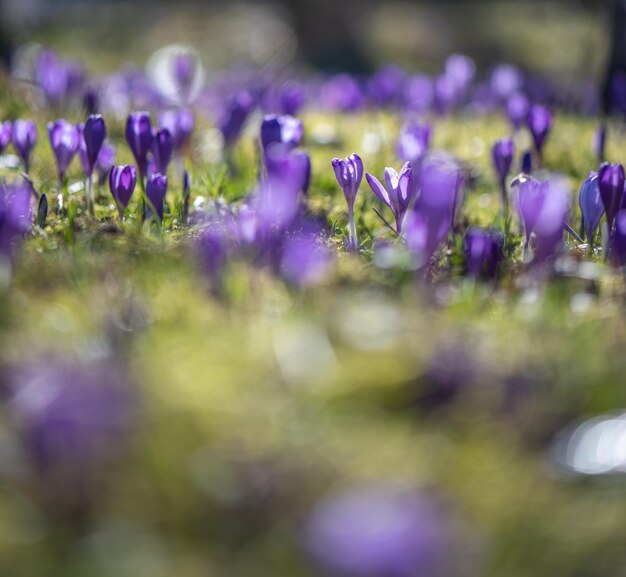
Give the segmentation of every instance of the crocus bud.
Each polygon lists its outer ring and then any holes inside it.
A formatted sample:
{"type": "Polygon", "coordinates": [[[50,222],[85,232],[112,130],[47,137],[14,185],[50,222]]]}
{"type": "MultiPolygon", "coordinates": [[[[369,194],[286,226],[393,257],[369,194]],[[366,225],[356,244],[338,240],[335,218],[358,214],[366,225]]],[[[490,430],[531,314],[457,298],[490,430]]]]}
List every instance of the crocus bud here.
{"type": "Polygon", "coordinates": [[[357,242],[357,238],[356,227],[354,219],[354,204],[363,176],[363,162],[359,156],[355,153],[344,160],[337,158],[332,160],[333,168],[338,182],[344,194],[348,207],[349,217],[350,239],[352,245],[356,246],[357,242]]]}
{"type": "Polygon", "coordinates": [[[534,262],[541,263],[556,256],[562,247],[564,232],[570,210],[570,201],[571,195],[563,183],[558,181],[548,183],[541,207],[536,220],[534,228],[536,239],[536,244],[534,254],[534,262]]]}
{"type": "Polygon", "coordinates": [[[179,151],[183,149],[189,141],[194,128],[194,119],[193,112],[185,108],[180,109],[172,109],[164,111],[159,117],[159,121],[162,128],[167,128],[172,135],[175,151],[179,151]]]}
{"type": "Polygon", "coordinates": [[[522,155],[521,170],[522,174],[527,175],[532,175],[532,152],[529,150],[522,155]]]}
{"type": "Polygon", "coordinates": [[[418,170],[420,164],[427,152],[430,144],[432,133],[432,129],[430,125],[417,122],[410,122],[401,129],[396,147],[396,151],[399,158],[405,161],[409,161],[414,171],[418,170]]]}
{"type": "Polygon", "coordinates": [[[197,61],[195,55],[191,52],[180,52],[172,56],[172,75],[176,83],[179,92],[183,100],[187,98],[195,77],[197,65],[197,61]]]}
{"type": "Polygon", "coordinates": [[[366,172],[366,179],[372,190],[379,199],[391,209],[396,221],[396,233],[399,235],[402,231],[402,224],[412,198],[414,188],[412,180],[413,176],[411,167],[408,161],[402,168],[399,174],[393,168],[387,167],[385,171],[386,188],[381,184],[376,177],[366,172]]]}
{"type": "Polygon", "coordinates": [[[115,148],[109,143],[105,141],[101,149],[96,162],[96,169],[99,175],[102,179],[108,176],[108,174],[115,162],[116,154],[115,148]]]}
{"type": "Polygon", "coordinates": [[[289,150],[297,147],[301,142],[303,135],[303,128],[302,121],[290,116],[267,115],[263,120],[261,127],[261,141],[264,152],[270,146],[277,145],[281,145],[289,150]]]}
{"type": "Polygon", "coordinates": [[[145,176],[147,169],[147,158],[152,146],[153,136],[151,124],[151,118],[149,112],[134,112],[129,115],[127,120],[125,134],[127,142],[133,154],[137,164],[141,178],[145,176]]]}
{"type": "Polygon", "coordinates": [[[131,165],[112,167],[109,176],[109,184],[112,195],[118,207],[120,218],[122,218],[127,207],[136,185],[137,173],[135,166],[131,165]]]}
{"type": "Polygon", "coordinates": [[[225,146],[230,147],[237,141],[244,127],[245,123],[254,107],[254,98],[247,92],[241,92],[228,103],[218,123],[219,128],[223,135],[225,146]]]}
{"type": "Polygon", "coordinates": [[[183,210],[183,223],[186,224],[188,220],[189,216],[190,189],[191,184],[189,172],[185,169],[183,175],[182,188],[183,210]]]}
{"type": "Polygon", "coordinates": [[[547,107],[540,105],[533,105],[528,113],[527,124],[532,136],[535,148],[538,154],[541,155],[545,141],[551,129],[553,121],[552,114],[547,107]]]}
{"type": "Polygon", "coordinates": [[[600,194],[598,178],[598,174],[592,171],[582,185],[579,194],[579,204],[583,220],[583,224],[586,234],[587,241],[590,245],[595,232],[604,213],[604,205],[600,194]]]}
{"type": "Polygon", "coordinates": [[[606,213],[609,230],[612,230],[615,217],[621,206],[624,193],[625,175],[623,166],[620,164],[614,164],[604,163],[600,168],[598,176],[598,181],[600,194],[604,207],[606,213]]]}
{"type": "Polygon", "coordinates": [[[506,109],[507,117],[515,130],[519,130],[528,117],[528,115],[530,108],[530,104],[527,97],[522,92],[514,92],[507,100],[506,109]]]}
{"type": "Polygon", "coordinates": [[[517,206],[521,220],[524,226],[527,247],[529,243],[531,234],[534,230],[537,219],[542,209],[544,200],[549,188],[549,182],[542,183],[531,177],[525,177],[515,184],[517,188],[517,206]]]}
{"type": "Polygon", "coordinates": [[[502,257],[502,252],[503,238],[499,232],[475,228],[468,231],[465,238],[465,251],[467,270],[468,275],[474,277],[478,277],[484,274],[489,278],[494,277],[498,266],[502,257]]]}
{"type": "Polygon", "coordinates": [[[28,172],[30,165],[30,155],[32,150],[36,143],[37,137],[37,129],[35,123],[31,120],[19,119],[13,122],[12,129],[12,143],[15,149],[23,163],[25,172],[28,172]]]}
{"type": "Polygon", "coordinates": [[[0,122],[0,155],[2,155],[11,140],[12,127],[12,123],[9,121],[0,122]]]}
{"type": "Polygon", "coordinates": [[[164,175],[167,173],[168,166],[172,156],[174,145],[173,138],[170,132],[167,128],[161,128],[163,129],[153,131],[153,142],[152,149],[156,171],[164,175]]]}
{"type": "Polygon", "coordinates": [[[59,181],[63,182],[65,174],[79,147],[79,139],[80,135],[75,126],[63,118],[48,124],[48,133],[50,142],[56,161],[59,181]]]}
{"type": "Polygon", "coordinates": [[[90,115],[85,122],[83,129],[83,138],[85,143],[85,147],[87,162],[87,176],[90,177],[96,164],[99,154],[107,134],[106,126],[102,115],[90,115]]]}
{"type": "Polygon", "coordinates": [[[168,182],[167,177],[157,172],[157,173],[150,175],[146,188],[146,196],[147,200],[146,213],[146,219],[149,219],[153,214],[153,210],[155,210],[160,221],[163,221],[164,209],[164,202],[167,191],[168,182]]]}
{"type": "Polygon", "coordinates": [[[512,139],[508,138],[503,138],[495,142],[492,152],[492,156],[499,183],[504,183],[511,170],[515,148],[512,139]]]}
{"type": "Polygon", "coordinates": [[[280,91],[279,99],[280,109],[283,114],[293,116],[302,108],[306,98],[306,94],[304,89],[301,85],[294,82],[287,82],[280,91]]]}

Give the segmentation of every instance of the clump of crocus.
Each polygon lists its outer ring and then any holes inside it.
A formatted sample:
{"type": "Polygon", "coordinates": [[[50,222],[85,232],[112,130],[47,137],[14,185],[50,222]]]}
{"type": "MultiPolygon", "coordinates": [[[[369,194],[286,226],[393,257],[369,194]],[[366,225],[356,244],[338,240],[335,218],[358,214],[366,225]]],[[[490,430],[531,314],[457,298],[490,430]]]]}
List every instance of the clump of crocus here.
{"type": "Polygon", "coordinates": [[[332,160],[333,168],[338,182],[344,194],[348,207],[349,235],[349,241],[352,248],[358,247],[358,240],[354,214],[354,207],[355,201],[363,176],[363,163],[359,155],[355,153],[343,160],[338,158],[332,160]]]}
{"type": "Polygon", "coordinates": [[[146,220],[150,219],[154,214],[155,211],[160,222],[163,222],[164,212],[164,203],[167,191],[168,183],[167,177],[159,173],[156,173],[149,176],[146,188],[146,212],[145,216],[146,220]]]}
{"type": "Polygon", "coordinates": [[[468,276],[476,278],[484,275],[488,278],[494,278],[498,267],[502,259],[503,239],[502,234],[498,231],[473,228],[466,233],[464,244],[464,248],[466,260],[466,267],[468,276]]]}
{"type": "Polygon", "coordinates": [[[551,111],[546,106],[535,104],[530,108],[527,119],[527,125],[530,131],[538,158],[541,164],[543,157],[543,148],[546,140],[552,127],[553,119],[551,111]]]}
{"type": "Polygon", "coordinates": [[[308,521],[305,532],[305,547],[316,567],[322,574],[337,577],[400,577],[433,576],[442,571],[450,537],[445,516],[436,503],[425,494],[391,485],[378,485],[359,487],[329,496],[317,504],[308,521]]]}
{"type": "MultiPolygon", "coordinates": [[[[383,186],[377,178],[366,172],[366,179],[372,190],[381,202],[388,206],[392,210],[396,223],[395,231],[399,236],[402,232],[402,226],[408,209],[413,198],[414,187],[412,179],[413,177],[412,169],[409,162],[406,162],[399,173],[394,169],[389,167],[385,168],[385,180],[386,186],[383,186]]],[[[379,215],[384,222],[386,222],[383,217],[379,215]]]]}
{"type": "Polygon", "coordinates": [[[133,154],[138,168],[141,181],[143,186],[143,180],[147,173],[148,155],[152,148],[153,139],[153,135],[151,123],[151,118],[149,112],[132,112],[128,117],[126,125],[125,134],[126,140],[133,154]]]}
{"type": "Polygon", "coordinates": [[[113,166],[109,174],[109,182],[110,190],[118,209],[120,220],[122,220],[135,188],[137,179],[137,172],[135,166],[131,165],[113,166]]]}
{"type": "Polygon", "coordinates": [[[506,180],[510,173],[513,162],[515,149],[512,139],[508,138],[503,138],[496,141],[492,150],[492,157],[497,176],[501,194],[503,213],[504,217],[507,217],[509,210],[509,204],[506,180]]]}
{"type": "Polygon", "coordinates": [[[301,120],[290,116],[269,115],[264,117],[261,127],[261,143],[264,151],[267,151],[269,147],[278,145],[283,146],[290,150],[295,148],[301,143],[303,136],[303,125],[301,120]]]}
{"type": "Polygon", "coordinates": [[[622,205],[622,200],[624,196],[625,174],[622,164],[613,164],[605,163],[599,168],[598,179],[598,183],[600,195],[605,209],[609,234],[612,231],[616,215],[622,205]]]}
{"type": "Polygon", "coordinates": [[[80,134],[74,125],[63,119],[48,123],[48,133],[51,146],[56,160],[59,182],[62,186],[65,178],[65,174],[75,155],[78,150],[80,134]]]}
{"type": "Polygon", "coordinates": [[[172,157],[174,146],[173,136],[167,128],[161,128],[163,129],[153,131],[153,140],[152,149],[154,164],[156,171],[164,175],[167,174],[168,166],[172,157]]]}
{"type": "Polygon", "coordinates": [[[11,141],[12,127],[12,123],[9,121],[0,122],[0,155],[2,155],[11,141]]]}
{"type": "Polygon", "coordinates": [[[37,137],[37,129],[35,124],[32,120],[18,119],[13,122],[11,138],[13,146],[15,149],[23,164],[25,173],[28,173],[30,166],[30,154],[36,143],[37,137]]]}
{"type": "Polygon", "coordinates": [[[604,213],[604,205],[600,194],[598,178],[598,174],[592,171],[582,185],[579,194],[579,204],[582,216],[582,222],[586,235],[587,243],[591,249],[593,245],[593,237],[602,217],[604,213]]]}

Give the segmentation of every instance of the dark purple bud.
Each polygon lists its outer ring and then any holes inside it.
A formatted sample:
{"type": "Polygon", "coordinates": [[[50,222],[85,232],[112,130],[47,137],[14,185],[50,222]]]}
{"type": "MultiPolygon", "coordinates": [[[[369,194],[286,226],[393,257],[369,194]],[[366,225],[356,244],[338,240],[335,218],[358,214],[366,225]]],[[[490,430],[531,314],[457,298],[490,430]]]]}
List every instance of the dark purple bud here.
{"type": "Polygon", "coordinates": [[[520,92],[514,92],[507,100],[506,108],[507,116],[512,125],[515,130],[519,130],[526,120],[527,120],[530,109],[530,104],[526,95],[520,92]]]}
{"type": "Polygon", "coordinates": [[[261,141],[264,152],[272,145],[281,145],[285,147],[289,150],[297,147],[301,142],[303,135],[303,125],[301,120],[288,116],[268,115],[263,120],[261,127],[261,141]]]}
{"type": "Polygon", "coordinates": [[[61,183],[70,164],[78,150],[80,134],[75,126],[63,118],[48,124],[48,133],[50,142],[56,161],[59,180],[61,183]]]}
{"type": "Polygon", "coordinates": [[[413,111],[418,113],[422,113],[426,112],[432,108],[434,100],[434,81],[428,76],[420,74],[411,77],[405,82],[404,93],[404,100],[407,110],[413,111]]]}
{"type": "Polygon", "coordinates": [[[168,182],[167,177],[158,173],[150,175],[146,188],[146,197],[147,201],[146,212],[146,219],[149,219],[153,214],[153,209],[155,210],[160,220],[163,221],[164,211],[164,203],[167,191],[168,182]]]}
{"type": "Polygon", "coordinates": [[[352,208],[363,177],[363,163],[359,155],[355,153],[344,160],[338,158],[332,159],[332,165],[338,182],[343,192],[349,207],[352,208]]]}
{"type": "Polygon", "coordinates": [[[91,87],[87,87],[84,92],[83,97],[83,105],[88,116],[98,114],[99,110],[99,93],[95,88],[91,87]]]}
{"type": "Polygon", "coordinates": [[[604,163],[600,168],[598,176],[598,182],[600,194],[604,207],[606,213],[609,230],[612,230],[616,214],[620,210],[624,193],[625,175],[623,166],[620,164],[614,164],[604,163]]]}
{"type": "Polygon", "coordinates": [[[156,171],[164,175],[166,174],[174,149],[174,143],[173,138],[170,132],[167,128],[153,131],[153,144],[152,148],[155,167],[156,171]]]}
{"type": "Polygon", "coordinates": [[[579,204],[583,218],[583,222],[586,234],[587,242],[590,243],[604,213],[604,205],[600,194],[598,178],[598,174],[592,171],[582,185],[579,194],[579,204]]]}
{"type": "Polygon", "coordinates": [[[617,214],[615,220],[615,227],[611,239],[611,255],[613,264],[617,267],[622,267],[626,266],[626,210],[620,210],[617,214]]]}
{"type": "Polygon", "coordinates": [[[413,121],[406,124],[400,132],[396,148],[397,155],[401,160],[410,162],[414,170],[417,170],[429,148],[432,134],[432,129],[430,125],[413,121]]]}
{"type": "Polygon", "coordinates": [[[182,188],[183,210],[183,223],[185,224],[188,222],[189,214],[190,190],[191,184],[189,172],[185,169],[183,173],[182,188]]]}
{"type": "Polygon", "coordinates": [[[128,205],[135,188],[137,179],[137,173],[136,168],[132,165],[114,166],[111,170],[109,176],[109,182],[110,190],[119,210],[121,219],[128,205]]]}
{"type": "Polygon", "coordinates": [[[133,154],[139,169],[141,179],[146,175],[148,154],[152,147],[153,136],[152,131],[150,114],[147,112],[134,112],[129,115],[127,120],[125,134],[127,142],[133,154]]]}
{"type": "Polygon", "coordinates": [[[36,143],[37,137],[37,129],[35,123],[30,120],[17,119],[12,123],[12,143],[15,149],[22,161],[24,166],[25,172],[28,172],[30,164],[30,155],[32,150],[36,143]]]}
{"type": "Polygon", "coordinates": [[[540,105],[533,105],[528,113],[527,124],[532,136],[535,148],[539,155],[541,153],[546,139],[551,129],[553,121],[552,113],[550,111],[547,107],[540,105]]]}
{"type": "Polygon", "coordinates": [[[502,258],[503,238],[500,232],[475,228],[468,231],[465,238],[465,251],[467,271],[468,275],[472,277],[478,277],[484,275],[491,279],[495,276],[498,266],[502,258]]]}
{"type": "Polygon", "coordinates": [[[391,485],[357,488],[328,497],[317,504],[308,522],[305,533],[305,546],[315,565],[326,574],[337,577],[431,577],[441,572],[449,541],[447,523],[437,504],[421,493],[398,488],[391,485]]]}
{"type": "Polygon", "coordinates": [[[90,177],[96,164],[99,154],[107,134],[107,129],[102,115],[90,115],[87,119],[83,127],[83,137],[85,144],[85,149],[88,169],[87,176],[90,177]]]}
{"type": "Polygon", "coordinates": [[[218,123],[219,128],[222,133],[226,147],[232,146],[239,138],[246,122],[255,105],[254,99],[250,93],[245,91],[240,93],[228,103],[218,123]]]}
{"type": "Polygon", "coordinates": [[[406,162],[399,174],[393,168],[387,167],[385,170],[385,180],[386,186],[382,185],[377,178],[366,172],[366,179],[372,190],[379,199],[391,209],[396,221],[396,233],[401,235],[403,222],[414,192],[412,169],[409,162],[406,162]]]}
{"type": "Polygon", "coordinates": [[[173,138],[175,151],[179,151],[185,147],[188,143],[194,128],[195,123],[193,113],[190,109],[183,108],[181,109],[172,109],[164,111],[159,117],[160,124],[162,128],[166,128],[171,134],[173,138]]]}
{"type": "Polygon", "coordinates": [[[9,121],[0,122],[0,155],[2,155],[8,145],[11,141],[12,129],[12,123],[9,121]]]}
{"type": "Polygon", "coordinates": [[[532,152],[529,150],[524,153],[522,157],[521,170],[522,174],[528,175],[532,174],[532,152]]]}
{"type": "Polygon", "coordinates": [[[495,142],[492,152],[492,157],[500,185],[504,183],[511,170],[515,150],[513,140],[510,138],[503,138],[495,142]]]}
{"type": "Polygon", "coordinates": [[[598,163],[603,163],[605,159],[605,153],[607,133],[607,125],[603,122],[598,128],[597,132],[594,134],[593,143],[593,151],[596,156],[598,163]]]}

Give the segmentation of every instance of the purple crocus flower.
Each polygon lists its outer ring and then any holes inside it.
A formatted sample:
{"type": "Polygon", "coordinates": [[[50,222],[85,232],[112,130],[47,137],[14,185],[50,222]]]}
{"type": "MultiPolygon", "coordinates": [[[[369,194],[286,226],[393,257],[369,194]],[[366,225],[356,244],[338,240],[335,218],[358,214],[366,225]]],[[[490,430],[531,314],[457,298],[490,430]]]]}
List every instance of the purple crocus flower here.
{"type": "Polygon", "coordinates": [[[399,174],[393,168],[387,167],[385,170],[385,187],[372,175],[366,172],[366,179],[372,190],[379,199],[391,209],[396,221],[396,232],[399,236],[402,231],[402,225],[407,211],[413,196],[414,187],[412,179],[413,175],[410,163],[406,162],[399,174]]]}
{"type": "Polygon", "coordinates": [[[102,146],[96,162],[96,169],[101,179],[108,177],[109,172],[114,164],[116,156],[116,150],[109,142],[105,141],[102,146]]]}
{"type": "Polygon", "coordinates": [[[48,133],[51,146],[56,160],[59,182],[63,183],[66,172],[79,148],[79,142],[80,134],[74,125],[63,119],[48,123],[48,133]]]}
{"type": "Polygon", "coordinates": [[[85,149],[87,162],[87,177],[90,178],[92,174],[107,133],[105,122],[101,115],[90,115],[83,126],[82,133],[85,145],[85,149]]]}
{"type": "Polygon", "coordinates": [[[109,182],[110,190],[118,208],[120,218],[121,220],[128,205],[135,188],[137,179],[137,172],[135,166],[131,165],[115,166],[111,169],[109,176],[109,182]]]}
{"type": "Polygon", "coordinates": [[[611,239],[611,255],[613,264],[617,267],[626,267],[626,210],[620,210],[617,214],[615,220],[615,227],[611,239]]]}
{"type": "Polygon", "coordinates": [[[588,244],[592,244],[593,237],[596,230],[604,213],[604,205],[600,194],[598,178],[598,174],[592,171],[582,185],[579,194],[579,203],[582,215],[583,223],[588,244]]]}
{"type": "Polygon", "coordinates": [[[167,174],[167,170],[174,150],[174,142],[171,132],[166,128],[161,128],[163,129],[153,131],[153,141],[152,148],[154,163],[156,171],[164,175],[167,174]]]}
{"type": "Polygon", "coordinates": [[[493,278],[495,274],[502,257],[503,238],[499,231],[493,231],[477,228],[473,228],[466,233],[464,246],[465,251],[467,270],[468,275],[472,277],[478,277],[484,274],[489,278],[493,278]]]}
{"type": "Polygon", "coordinates": [[[337,74],[329,79],[322,87],[320,93],[320,100],[325,108],[333,111],[348,112],[356,112],[362,108],[365,100],[359,83],[351,76],[347,74],[337,74]]]}
{"type": "Polygon", "coordinates": [[[293,81],[289,81],[284,84],[281,89],[279,95],[279,104],[282,114],[292,116],[298,113],[305,103],[306,97],[306,92],[303,86],[293,81]]]}
{"type": "Polygon", "coordinates": [[[13,122],[12,127],[12,143],[23,163],[25,172],[29,172],[30,162],[30,155],[32,150],[36,143],[37,137],[37,129],[35,123],[31,120],[18,119],[13,122]]]}
{"type": "Polygon", "coordinates": [[[230,147],[237,141],[241,134],[247,120],[255,105],[255,102],[250,92],[244,91],[238,94],[232,99],[228,103],[218,123],[218,126],[223,136],[225,146],[230,147]]]}
{"type": "Polygon", "coordinates": [[[561,181],[552,181],[545,191],[544,198],[534,226],[536,241],[534,253],[534,261],[541,264],[557,255],[563,244],[563,237],[565,228],[570,210],[570,192],[561,181]]]}
{"type": "Polygon", "coordinates": [[[378,70],[371,78],[368,85],[368,90],[371,97],[378,106],[382,107],[395,105],[399,103],[400,98],[406,77],[406,73],[400,68],[396,66],[391,65],[378,70]]]}
{"type": "Polygon", "coordinates": [[[396,152],[399,158],[410,163],[415,175],[419,170],[420,165],[429,148],[432,134],[432,129],[430,125],[413,121],[406,123],[400,132],[396,146],[396,152]]]}
{"type": "Polygon", "coordinates": [[[532,151],[528,150],[522,155],[521,168],[521,174],[528,175],[532,174],[532,151]]]}
{"type": "Polygon", "coordinates": [[[12,123],[9,121],[0,122],[0,155],[2,155],[8,145],[11,141],[12,129],[12,123]]]}
{"type": "Polygon", "coordinates": [[[174,150],[179,153],[189,142],[195,123],[193,113],[190,109],[184,108],[179,109],[170,109],[163,112],[159,117],[159,121],[162,128],[167,128],[173,137],[174,150]]]}
{"type": "Polygon", "coordinates": [[[211,291],[218,296],[222,293],[222,283],[223,273],[228,263],[229,241],[224,230],[217,224],[210,223],[202,232],[197,243],[197,256],[202,272],[205,274],[210,286],[211,291]]]}
{"type": "Polygon", "coordinates": [[[523,75],[517,67],[507,64],[501,64],[495,68],[492,72],[490,80],[490,88],[492,93],[500,102],[504,102],[521,88],[523,81],[523,75]]]}
{"type": "Polygon", "coordinates": [[[2,265],[10,268],[17,249],[17,241],[29,231],[32,223],[31,204],[31,187],[26,182],[14,185],[0,185],[0,260],[2,265]]]}
{"type": "Polygon", "coordinates": [[[534,230],[536,222],[542,209],[545,198],[549,191],[549,182],[541,182],[531,177],[521,177],[514,185],[517,189],[517,206],[521,220],[524,226],[525,234],[526,238],[525,245],[529,245],[531,235],[534,230]]]}
{"type": "Polygon", "coordinates": [[[492,157],[500,188],[503,210],[504,215],[508,214],[508,198],[506,180],[511,170],[515,150],[513,140],[507,137],[497,140],[492,150],[492,157]]]}
{"type": "Polygon", "coordinates": [[[167,177],[157,172],[157,173],[150,175],[146,187],[146,196],[147,202],[145,219],[149,219],[153,214],[153,210],[155,210],[158,216],[160,221],[163,221],[164,211],[164,202],[167,191],[168,182],[167,177]]]}
{"type": "Polygon", "coordinates": [[[551,129],[553,121],[552,114],[548,108],[542,105],[533,105],[530,109],[527,119],[527,124],[532,136],[535,149],[541,159],[542,150],[547,137],[551,129]]]}
{"type": "Polygon", "coordinates": [[[623,166],[620,164],[614,164],[604,163],[600,168],[598,176],[598,182],[600,194],[606,214],[609,231],[612,230],[616,214],[620,210],[624,193],[625,175],[623,166]]]}
{"type": "Polygon", "coordinates": [[[173,55],[172,60],[172,75],[176,83],[181,98],[185,100],[187,99],[195,77],[197,66],[197,61],[195,55],[190,52],[181,52],[173,55]]]}
{"type": "Polygon", "coordinates": [[[506,104],[506,112],[509,120],[515,130],[519,130],[527,119],[530,109],[530,104],[526,95],[520,92],[515,92],[508,97],[506,104]]]}
{"type": "Polygon", "coordinates": [[[461,93],[465,92],[474,78],[476,71],[476,67],[475,63],[470,57],[459,54],[452,54],[447,58],[445,65],[445,73],[448,78],[452,79],[454,83],[458,88],[461,93]]]}
{"type": "Polygon", "coordinates": [[[147,169],[147,162],[148,154],[152,147],[153,137],[150,113],[146,112],[133,112],[128,116],[125,133],[126,139],[136,161],[141,179],[145,177],[147,169]]]}
{"type": "Polygon", "coordinates": [[[326,245],[315,235],[303,233],[288,239],[284,247],[280,267],[282,276],[290,283],[299,287],[305,287],[319,284],[325,277],[328,272],[331,261],[331,255],[326,245]]]}
{"type": "Polygon", "coordinates": [[[436,503],[421,493],[385,485],[368,487],[360,487],[327,497],[317,504],[307,524],[305,534],[305,546],[315,565],[326,574],[336,577],[429,577],[441,572],[449,540],[447,523],[436,503]]]}
{"type": "Polygon", "coordinates": [[[333,168],[338,182],[344,194],[348,207],[348,213],[350,237],[350,243],[355,249],[358,245],[357,232],[354,217],[354,204],[363,176],[363,163],[359,155],[354,153],[344,160],[337,158],[332,160],[333,168]]]}
{"type": "Polygon", "coordinates": [[[261,141],[264,152],[271,146],[276,145],[280,145],[285,147],[289,150],[297,147],[301,142],[303,135],[303,126],[302,121],[290,116],[269,115],[264,117],[261,127],[261,141]]]}
{"type": "Polygon", "coordinates": [[[426,112],[432,108],[434,100],[434,84],[433,79],[426,75],[419,74],[410,77],[406,80],[404,90],[404,102],[407,109],[418,113],[422,113],[426,112]]]}

